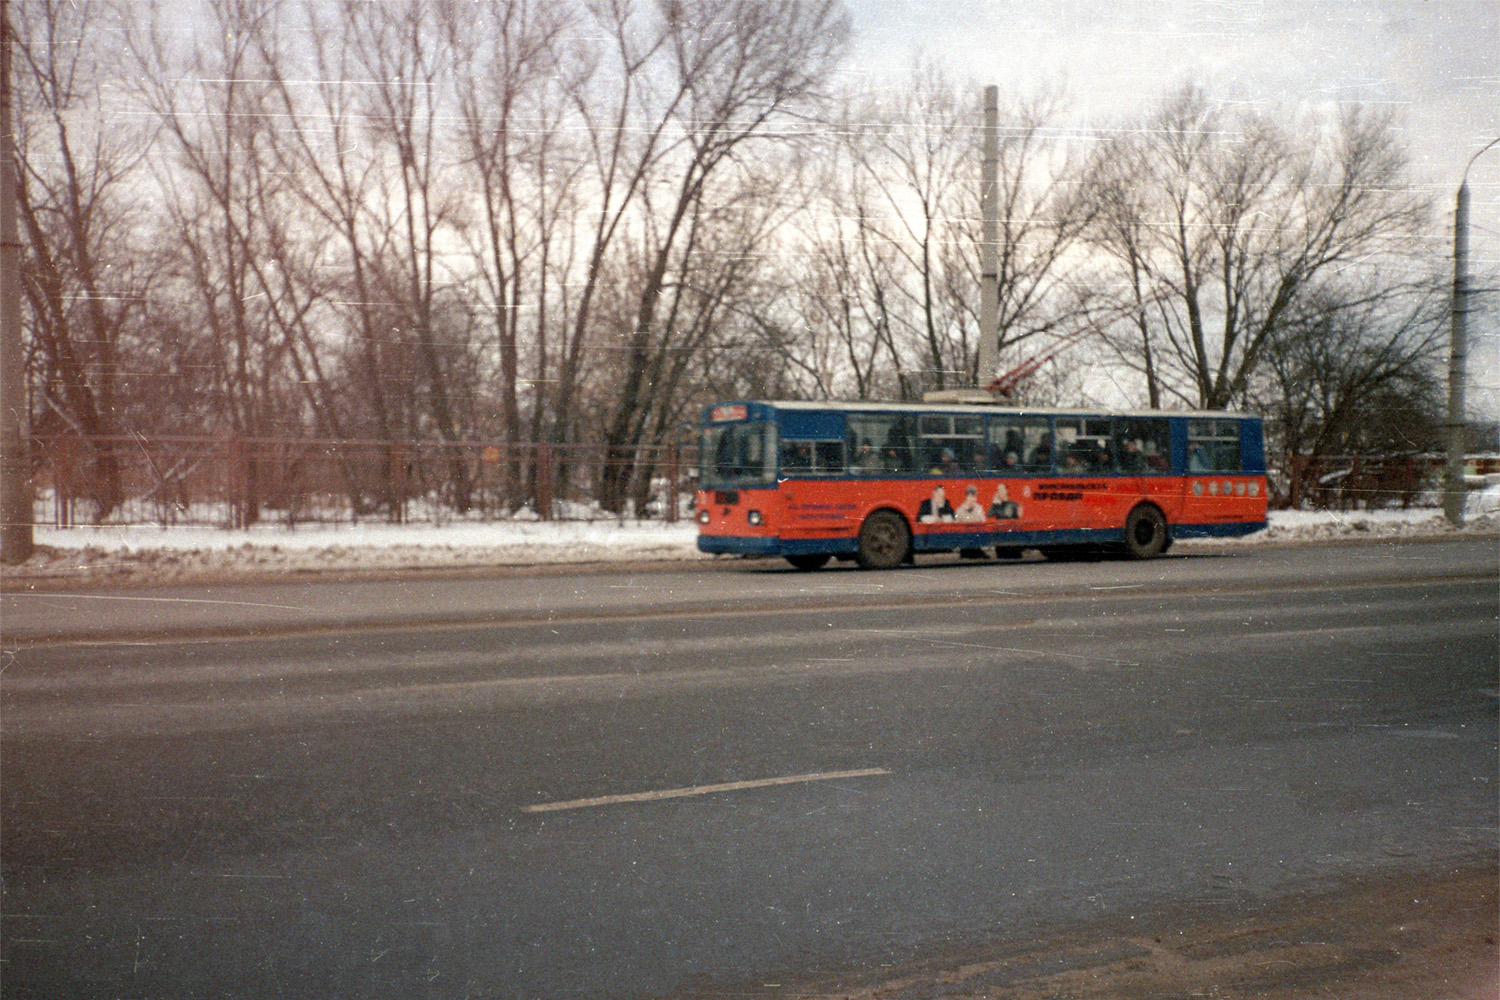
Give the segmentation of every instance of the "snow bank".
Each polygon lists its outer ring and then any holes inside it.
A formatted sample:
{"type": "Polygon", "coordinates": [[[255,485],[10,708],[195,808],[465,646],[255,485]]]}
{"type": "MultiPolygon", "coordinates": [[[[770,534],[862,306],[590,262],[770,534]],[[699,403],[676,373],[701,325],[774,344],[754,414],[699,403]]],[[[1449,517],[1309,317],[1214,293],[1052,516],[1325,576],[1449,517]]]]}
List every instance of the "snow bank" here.
{"type": "MultiPolygon", "coordinates": [[[[461,570],[491,567],[657,560],[681,561],[709,559],[695,548],[696,524],[686,519],[675,524],[629,521],[545,522],[511,521],[501,523],[397,526],[380,524],[288,528],[268,525],[242,530],[184,527],[113,526],[64,529],[43,528],[36,531],[37,554],[23,566],[3,568],[7,586],[58,579],[153,583],[224,578],[277,578],[307,574],[376,574],[416,570],[461,570]]],[[[1249,545],[1348,538],[1444,536],[1456,532],[1436,509],[1421,508],[1404,511],[1271,512],[1269,529],[1238,541],[1184,541],[1182,545],[1249,545]]],[[[1500,485],[1470,495],[1465,533],[1492,533],[1500,529],[1500,485]]]]}

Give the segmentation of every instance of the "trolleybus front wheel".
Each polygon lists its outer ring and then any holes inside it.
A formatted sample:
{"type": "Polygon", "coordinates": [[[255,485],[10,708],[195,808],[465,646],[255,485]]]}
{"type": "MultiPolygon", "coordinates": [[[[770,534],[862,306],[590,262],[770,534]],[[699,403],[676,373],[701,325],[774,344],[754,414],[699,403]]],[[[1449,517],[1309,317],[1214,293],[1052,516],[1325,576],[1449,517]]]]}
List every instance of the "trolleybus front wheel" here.
{"type": "Polygon", "coordinates": [[[1137,559],[1151,558],[1165,551],[1169,541],[1166,521],[1160,510],[1150,504],[1143,504],[1130,511],[1125,526],[1125,552],[1130,558],[1137,559]]]}
{"type": "Polygon", "coordinates": [[[910,532],[904,518],[893,510],[881,510],[873,513],[864,521],[859,532],[857,559],[863,568],[887,569],[893,568],[905,561],[910,550],[911,541],[910,532]]]}

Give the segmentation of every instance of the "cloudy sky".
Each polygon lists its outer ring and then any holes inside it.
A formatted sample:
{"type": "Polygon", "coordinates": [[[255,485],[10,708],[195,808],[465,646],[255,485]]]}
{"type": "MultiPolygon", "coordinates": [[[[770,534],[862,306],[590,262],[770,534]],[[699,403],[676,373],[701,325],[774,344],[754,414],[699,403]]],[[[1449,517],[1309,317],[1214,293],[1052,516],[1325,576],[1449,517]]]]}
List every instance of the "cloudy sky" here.
{"type": "MultiPolygon", "coordinates": [[[[1440,206],[1432,237],[1451,248],[1454,196],[1469,159],[1500,132],[1500,2],[1493,0],[960,0],[846,0],[855,18],[856,48],[850,71],[886,79],[901,75],[917,56],[940,62],[956,76],[1022,93],[1046,83],[1066,85],[1079,128],[1110,127],[1140,113],[1185,80],[1196,80],[1221,97],[1295,109],[1351,101],[1390,107],[1408,139],[1416,181],[1431,188],[1440,206]]],[[[1500,272],[1500,146],[1475,159],[1468,173],[1471,192],[1471,272],[1500,272]]],[[[1475,392],[1487,413],[1499,412],[1500,333],[1494,309],[1472,323],[1475,392]]]]}

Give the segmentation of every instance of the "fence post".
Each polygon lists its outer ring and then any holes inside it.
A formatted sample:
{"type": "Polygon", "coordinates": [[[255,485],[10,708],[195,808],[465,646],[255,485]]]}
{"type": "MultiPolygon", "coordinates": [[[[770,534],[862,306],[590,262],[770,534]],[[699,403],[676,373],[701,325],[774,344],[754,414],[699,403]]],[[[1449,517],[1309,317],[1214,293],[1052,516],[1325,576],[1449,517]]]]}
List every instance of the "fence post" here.
{"type": "Polygon", "coordinates": [[[226,442],[226,483],[229,512],[229,527],[233,529],[242,529],[248,526],[248,490],[249,476],[247,448],[244,439],[237,434],[230,436],[226,442]]]}
{"type": "Polygon", "coordinates": [[[408,464],[405,443],[398,441],[390,442],[388,465],[388,479],[391,489],[391,515],[392,523],[401,524],[405,523],[408,486],[408,464]]]}
{"type": "Polygon", "coordinates": [[[52,465],[53,469],[55,518],[58,528],[71,528],[73,524],[74,490],[74,444],[72,436],[64,435],[52,440],[52,465]]]}
{"type": "Polygon", "coordinates": [[[536,493],[537,513],[542,520],[549,521],[553,519],[553,497],[555,473],[553,448],[550,443],[544,442],[536,445],[536,466],[537,470],[536,493]]]}
{"type": "Polygon", "coordinates": [[[667,481],[666,518],[667,523],[675,523],[678,519],[679,463],[679,456],[676,440],[670,440],[667,446],[666,477],[667,481]]]}

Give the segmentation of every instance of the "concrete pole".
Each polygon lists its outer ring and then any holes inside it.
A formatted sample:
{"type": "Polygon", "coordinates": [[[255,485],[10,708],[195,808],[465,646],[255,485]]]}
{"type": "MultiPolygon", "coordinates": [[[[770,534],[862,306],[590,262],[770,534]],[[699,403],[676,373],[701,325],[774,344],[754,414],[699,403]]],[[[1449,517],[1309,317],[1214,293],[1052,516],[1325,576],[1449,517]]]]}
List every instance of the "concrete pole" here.
{"type": "Polygon", "coordinates": [[[18,235],[16,162],[11,55],[10,6],[8,0],[0,0],[0,562],[11,564],[27,561],[33,553],[33,496],[26,442],[24,435],[26,401],[21,340],[20,287],[21,248],[18,235]]]}
{"type": "Polygon", "coordinates": [[[1466,501],[1464,470],[1466,438],[1467,293],[1468,222],[1469,194],[1466,175],[1459,188],[1456,201],[1454,243],[1454,272],[1451,308],[1451,336],[1448,372],[1449,384],[1446,469],[1444,495],[1444,514],[1454,526],[1463,526],[1466,501]]]}
{"type": "Polygon", "coordinates": [[[977,383],[980,388],[987,388],[998,372],[998,100],[998,86],[990,85],[984,90],[984,124],[981,204],[982,220],[981,251],[981,275],[977,383]]]}
{"type": "Polygon", "coordinates": [[[1478,157],[1500,143],[1498,136],[1475,153],[1466,164],[1456,198],[1454,232],[1454,273],[1451,309],[1451,333],[1449,367],[1449,394],[1447,424],[1447,451],[1444,484],[1444,510],[1446,518],[1455,526],[1463,526],[1467,495],[1463,476],[1466,445],[1466,390],[1468,290],[1468,237],[1469,193],[1466,175],[1478,157]]]}

